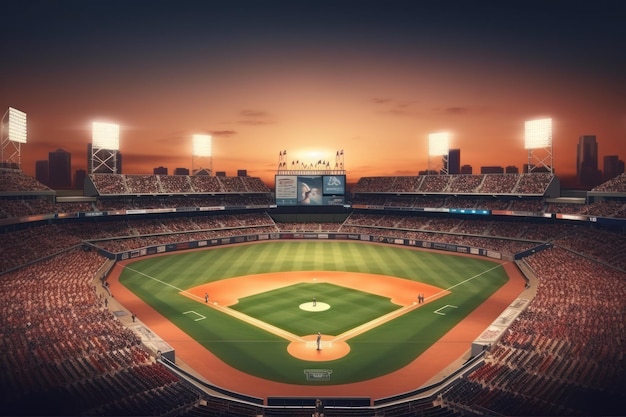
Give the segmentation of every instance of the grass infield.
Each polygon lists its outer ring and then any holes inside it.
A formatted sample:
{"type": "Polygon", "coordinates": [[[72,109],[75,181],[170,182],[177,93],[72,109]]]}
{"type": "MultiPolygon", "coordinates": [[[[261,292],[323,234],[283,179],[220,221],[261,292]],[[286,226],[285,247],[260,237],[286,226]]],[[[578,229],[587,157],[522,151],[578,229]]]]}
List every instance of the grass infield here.
{"type": "Polygon", "coordinates": [[[399,308],[399,306],[391,303],[388,298],[327,283],[314,284],[308,283],[300,283],[257,295],[246,297],[231,308],[300,336],[315,334],[319,331],[324,334],[338,335],[399,308]],[[303,311],[299,308],[300,304],[311,302],[313,296],[323,302],[332,305],[330,309],[314,313],[303,311]]]}
{"type": "MultiPolygon", "coordinates": [[[[332,369],[332,381],[314,383],[331,385],[357,382],[380,376],[399,369],[411,362],[509,280],[503,268],[490,260],[417,250],[403,247],[339,241],[279,241],[208,249],[204,251],[184,252],[139,260],[127,266],[120,277],[120,282],[177,326],[229,365],[242,371],[265,379],[292,384],[308,384],[304,379],[304,369],[332,369]],[[205,305],[204,301],[182,296],[180,292],[203,284],[228,278],[257,274],[290,271],[342,271],[392,276],[436,286],[451,293],[348,340],[350,352],[347,356],[331,361],[311,362],[295,358],[287,352],[288,340],[205,305]]],[[[399,308],[388,299],[354,288],[322,283],[315,284],[301,283],[246,297],[231,307],[250,316],[297,335],[308,335],[318,332],[336,335],[399,308]],[[332,305],[328,311],[311,313],[298,308],[299,304],[311,301],[314,294],[318,300],[332,305]]],[[[472,340],[450,341],[469,346],[472,340]]]]}

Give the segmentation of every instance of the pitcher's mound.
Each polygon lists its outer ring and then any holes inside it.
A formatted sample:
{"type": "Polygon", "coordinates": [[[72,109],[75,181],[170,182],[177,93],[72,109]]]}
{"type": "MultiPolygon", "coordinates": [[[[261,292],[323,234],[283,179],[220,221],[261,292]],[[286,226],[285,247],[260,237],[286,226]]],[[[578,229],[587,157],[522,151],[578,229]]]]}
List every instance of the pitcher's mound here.
{"type": "Polygon", "coordinates": [[[349,345],[345,342],[332,340],[334,336],[322,335],[321,349],[317,351],[317,345],[316,341],[317,335],[309,335],[303,337],[304,341],[291,342],[288,346],[288,353],[297,358],[302,360],[313,361],[326,361],[338,359],[347,355],[350,351],[349,345]]]}
{"type": "Polygon", "coordinates": [[[315,305],[311,302],[307,302],[299,305],[299,308],[306,311],[316,312],[323,311],[330,309],[330,305],[326,303],[320,302],[316,302],[315,305]]]}

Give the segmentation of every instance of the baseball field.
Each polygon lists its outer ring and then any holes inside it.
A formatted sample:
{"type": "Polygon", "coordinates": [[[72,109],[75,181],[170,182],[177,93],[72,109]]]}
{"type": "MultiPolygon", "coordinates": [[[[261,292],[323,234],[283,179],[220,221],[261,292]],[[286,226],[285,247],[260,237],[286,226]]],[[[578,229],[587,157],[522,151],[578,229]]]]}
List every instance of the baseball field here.
{"type": "MultiPolygon", "coordinates": [[[[263,396],[268,389],[279,390],[271,395],[298,393],[343,392],[334,388],[356,386],[375,381],[379,384],[391,375],[406,379],[400,372],[418,364],[419,357],[454,355],[469,349],[471,343],[523,289],[523,281],[518,275],[513,280],[511,264],[482,258],[387,245],[340,241],[275,241],[221,247],[163,255],[117,263],[112,288],[115,297],[176,350],[176,355],[211,382],[241,392],[263,396]],[[250,386],[243,384],[246,376],[251,379],[250,386]]],[[[419,383],[419,373],[430,372],[423,363],[415,372],[414,385],[419,383]]],[[[381,387],[375,393],[382,395],[387,391],[381,387]]]]}

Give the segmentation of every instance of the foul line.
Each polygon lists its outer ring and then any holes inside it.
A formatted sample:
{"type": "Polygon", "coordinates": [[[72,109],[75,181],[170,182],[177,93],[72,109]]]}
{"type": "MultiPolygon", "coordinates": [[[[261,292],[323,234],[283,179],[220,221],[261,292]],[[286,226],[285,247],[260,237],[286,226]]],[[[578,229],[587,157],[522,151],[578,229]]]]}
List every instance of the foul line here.
{"type": "Polygon", "coordinates": [[[425,298],[427,299],[436,297],[444,293],[449,292],[454,288],[470,281],[478,277],[482,276],[482,275],[502,266],[502,264],[499,264],[495,266],[482,272],[471,277],[452,286],[448,288],[430,296],[425,298]]]}
{"type": "MultiPolygon", "coordinates": [[[[273,333],[290,341],[303,341],[303,339],[291,333],[254,318],[226,307],[220,306],[221,305],[207,304],[211,307],[222,311],[234,317],[236,317],[243,321],[245,321],[265,330],[273,333]]],[[[151,276],[142,272],[126,266],[122,266],[123,269],[127,269],[138,274],[174,289],[190,297],[190,298],[202,301],[202,298],[194,294],[151,276]]],[[[202,320],[200,319],[196,319],[195,321],[202,320]]]]}
{"type": "Polygon", "coordinates": [[[153,280],[174,289],[191,297],[197,299],[202,300],[202,298],[193,294],[168,283],[146,274],[142,272],[126,266],[122,266],[123,269],[127,269],[138,274],[153,280]]]}
{"type": "MultiPolygon", "coordinates": [[[[377,318],[371,321],[349,330],[337,336],[333,340],[339,341],[341,340],[345,341],[356,336],[379,326],[380,325],[385,323],[392,318],[403,315],[409,311],[415,309],[418,305],[414,304],[412,305],[408,305],[377,318]]],[[[498,264],[484,271],[473,276],[437,293],[425,298],[425,300],[435,299],[443,295],[447,294],[453,289],[458,286],[468,282],[502,266],[502,264],[498,264]]],[[[436,313],[444,315],[443,313],[436,313]]],[[[458,307],[452,306],[450,306],[456,308],[458,307]]]]}

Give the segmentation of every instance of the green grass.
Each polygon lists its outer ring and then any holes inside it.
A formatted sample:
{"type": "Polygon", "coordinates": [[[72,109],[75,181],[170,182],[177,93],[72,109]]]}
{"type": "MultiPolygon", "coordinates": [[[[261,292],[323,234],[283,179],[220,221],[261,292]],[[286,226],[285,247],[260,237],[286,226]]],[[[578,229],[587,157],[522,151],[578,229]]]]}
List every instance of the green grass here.
{"type": "Polygon", "coordinates": [[[319,332],[332,335],[338,335],[399,308],[399,306],[391,303],[389,299],[372,294],[325,283],[316,284],[300,283],[242,299],[231,308],[300,336],[310,335],[319,332]],[[318,300],[328,304],[332,307],[325,311],[311,312],[300,309],[299,305],[303,303],[310,303],[314,294],[318,300]]]}
{"type": "MultiPolygon", "coordinates": [[[[406,366],[485,300],[508,280],[504,269],[489,260],[455,256],[447,253],[426,252],[400,247],[341,241],[280,241],[214,248],[203,251],[177,253],[134,262],[125,269],[119,281],[225,362],[245,372],[264,378],[286,383],[305,384],[303,369],[324,368],[333,370],[331,384],[349,383],[377,377],[406,366]],[[310,270],[359,272],[394,276],[425,283],[450,290],[451,294],[349,340],[351,352],[345,358],[324,362],[310,362],[297,359],[287,353],[288,341],[181,295],[179,291],[224,278],[263,273],[310,270]],[[445,316],[432,313],[445,305],[453,305],[458,308],[447,310],[445,316]],[[205,316],[207,320],[195,321],[193,315],[183,313],[191,310],[205,316]]],[[[242,299],[234,308],[298,335],[316,333],[337,334],[364,322],[398,308],[387,299],[360,291],[329,284],[298,284],[242,299]],[[311,301],[313,292],[307,285],[315,285],[315,296],[321,301],[333,300],[331,309],[325,312],[308,314],[297,308],[300,303],[311,301]]],[[[471,340],[455,342],[470,346],[471,340]]]]}

